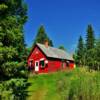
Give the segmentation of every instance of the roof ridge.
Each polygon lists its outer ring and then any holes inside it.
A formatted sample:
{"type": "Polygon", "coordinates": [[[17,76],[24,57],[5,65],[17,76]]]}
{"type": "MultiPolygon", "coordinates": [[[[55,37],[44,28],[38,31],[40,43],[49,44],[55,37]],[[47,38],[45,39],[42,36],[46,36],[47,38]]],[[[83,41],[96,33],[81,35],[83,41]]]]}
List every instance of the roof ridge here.
{"type": "MultiPolygon", "coordinates": [[[[67,52],[63,50],[55,47],[49,46],[48,47],[60,50],[61,51],[67,52]]],[[[39,43],[35,43],[38,44],[45,46],[46,45],[39,43]]]]}
{"type": "Polygon", "coordinates": [[[62,59],[73,60],[73,57],[67,52],[58,48],[53,47],[49,46],[48,47],[47,49],[44,44],[38,43],[35,44],[48,56],[46,57],[50,57],[62,59]]]}

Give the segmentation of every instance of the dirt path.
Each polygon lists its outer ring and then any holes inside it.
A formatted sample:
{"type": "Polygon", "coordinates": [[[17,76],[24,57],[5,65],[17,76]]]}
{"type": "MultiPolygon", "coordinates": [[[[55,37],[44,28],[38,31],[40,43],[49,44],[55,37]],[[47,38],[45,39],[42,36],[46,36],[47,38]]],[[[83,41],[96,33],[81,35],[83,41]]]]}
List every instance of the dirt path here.
{"type": "Polygon", "coordinates": [[[38,91],[33,92],[33,95],[32,96],[27,99],[29,100],[44,100],[45,98],[45,94],[46,96],[47,90],[44,88],[40,89],[36,90],[38,91]]]}

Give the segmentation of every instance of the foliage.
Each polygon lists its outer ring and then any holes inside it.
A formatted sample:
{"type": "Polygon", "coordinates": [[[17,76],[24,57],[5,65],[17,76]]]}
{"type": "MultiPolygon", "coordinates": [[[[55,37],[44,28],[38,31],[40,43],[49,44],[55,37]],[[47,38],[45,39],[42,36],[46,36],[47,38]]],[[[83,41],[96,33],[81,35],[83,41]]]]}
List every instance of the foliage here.
{"type": "Polygon", "coordinates": [[[20,98],[22,94],[23,96],[24,91],[25,90],[21,88],[25,85],[23,84],[25,84],[23,80],[26,78],[27,78],[27,72],[25,66],[26,68],[25,58],[26,60],[25,51],[26,53],[25,48],[26,48],[25,46],[23,30],[23,26],[27,19],[27,15],[26,11],[27,11],[26,5],[23,0],[1,0],[0,3],[0,99],[7,100],[7,98],[13,100],[20,100],[17,98],[20,98]],[[16,91],[18,93],[20,93],[20,97],[16,98],[19,95],[16,95],[16,91]],[[13,86],[9,85],[12,84],[13,84],[13,86]],[[22,89],[21,91],[19,90],[22,89]],[[13,97],[14,95],[14,99],[13,97]]]}
{"type": "Polygon", "coordinates": [[[26,55],[29,55],[32,49],[31,47],[27,47],[26,50],[26,55]]]}
{"type": "Polygon", "coordinates": [[[81,63],[81,66],[88,66],[89,69],[100,70],[100,56],[99,58],[100,51],[99,53],[100,49],[100,37],[99,39],[95,39],[95,37],[93,29],[91,25],[88,25],[87,31],[87,35],[85,44],[84,45],[82,37],[80,37],[78,45],[78,47],[74,56],[76,64],[78,64],[79,67],[81,63]]]}
{"type": "Polygon", "coordinates": [[[88,25],[87,32],[86,42],[86,46],[87,50],[92,49],[94,47],[94,43],[95,39],[94,32],[92,26],[93,25],[88,25]]]}
{"type": "Polygon", "coordinates": [[[83,65],[84,61],[84,45],[82,36],[80,36],[78,43],[77,52],[76,53],[77,55],[76,60],[76,64],[81,65],[83,65]]]}
{"type": "Polygon", "coordinates": [[[60,48],[59,49],[66,51],[65,47],[62,45],[58,47],[60,48]]]}
{"type": "Polygon", "coordinates": [[[46,34],[45,29],[43,25],[42,24],[38,30],[35,40],[33,44],[34,46],[37,42],[38,43],[44,44],[45,40],[48,40],[50,46],[53,46],[52,39],[51,41],[47,35],[47,32],[46,34]]]}
{"type": "Polygon", "coordinates": [[[2,82],[2,84],[0,84],[0,89],[1,87],[0,91],[0,95],[3,100],[10,100],[8,99],[13,100],[25,100],[25,99],[27,95],[27,91],[25,90],[27,86],[27,83],[25,79],[12,79],[5,82],[2,82]]]}
{"type": "MultiPolygon", "coordinates": [[[[88,50],[88,54],[92,54],[88,56],[92,57],[90,58],[92,59],[88,59],[89,62],[91,62],[91,66],[88,67],[92,68],[91,67],[93,68],[91,69],[100,70],[100,55],[99,57],[100,51],[100,39],[97,39],[96,43],[95,44],[95,48],[94,48],[90,50],[88,50]]],[[[88,58],[88,57],[87,56],[87,58],[88,58]]],[[[88,63],[88,65],[89,65],[89,64],[88,63]]]]}

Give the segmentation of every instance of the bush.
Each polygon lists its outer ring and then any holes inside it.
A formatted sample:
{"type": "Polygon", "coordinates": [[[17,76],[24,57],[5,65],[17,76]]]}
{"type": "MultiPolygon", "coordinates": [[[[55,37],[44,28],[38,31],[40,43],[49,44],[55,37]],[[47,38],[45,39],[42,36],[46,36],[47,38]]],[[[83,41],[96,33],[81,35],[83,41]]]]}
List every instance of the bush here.
{"type": "Polygon", "coordinates": [[[27,90],[26,92],[27,85],[27,81],[24,79],[12,79],[10,80],[5,82],[1,84],[0,85],[0,96],[1,100],[25,100],[27,95],[27,90]]]}

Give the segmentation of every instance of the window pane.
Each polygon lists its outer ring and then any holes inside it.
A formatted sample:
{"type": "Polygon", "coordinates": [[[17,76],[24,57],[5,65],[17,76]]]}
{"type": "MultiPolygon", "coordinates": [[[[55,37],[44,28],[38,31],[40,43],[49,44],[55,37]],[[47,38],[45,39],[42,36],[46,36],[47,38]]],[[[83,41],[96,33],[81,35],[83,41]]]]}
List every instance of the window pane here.
{"type": "Polygon", "coordinates": [[[40,61],[40,65],[43,66],[44,66],[44,60],[42,61],[40,61]]]}
{"type": "Polygon", "coordinates": [[[36,62],[36,66],[38,66],[38,62],[36,62]]]}

